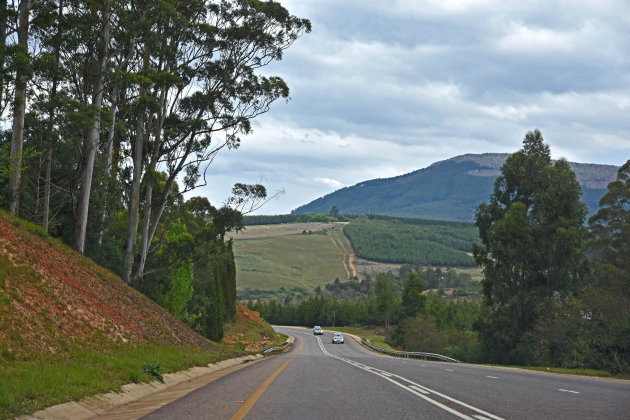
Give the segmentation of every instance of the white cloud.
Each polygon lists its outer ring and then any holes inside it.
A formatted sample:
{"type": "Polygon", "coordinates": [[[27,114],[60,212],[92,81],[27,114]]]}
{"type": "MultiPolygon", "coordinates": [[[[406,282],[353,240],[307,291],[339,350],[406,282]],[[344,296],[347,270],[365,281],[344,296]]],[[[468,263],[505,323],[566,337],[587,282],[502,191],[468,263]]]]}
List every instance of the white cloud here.
{"type": "Polygon", "coordinates": [[[511,2],[499,0],[445,0],[374,2],[358,0],[280,0],[293,14],[312,19],[313,32],[296,41],[281,61],[265,69],[265,73],[282,75],[291,89],[291,102],[274,104],[270,112],[254,122],[254,134],[244,138],[240,149],[221,153],[209,171],[210,186],[204,190],[216,204],[226,198],[234,182],[256,183],[261,179],[270,192],[284,188],[286,193],[263,209],[261,213],[285,213],[322,195],[369,179],[396,176],[463,153],[512,152],[520,148],[525,131],[540,128],[555,158],[562,156],[577,162],[623,164],[630,156],[630,38],[628,34],[630,3],[626,0],[574,0],[511,2]]]}

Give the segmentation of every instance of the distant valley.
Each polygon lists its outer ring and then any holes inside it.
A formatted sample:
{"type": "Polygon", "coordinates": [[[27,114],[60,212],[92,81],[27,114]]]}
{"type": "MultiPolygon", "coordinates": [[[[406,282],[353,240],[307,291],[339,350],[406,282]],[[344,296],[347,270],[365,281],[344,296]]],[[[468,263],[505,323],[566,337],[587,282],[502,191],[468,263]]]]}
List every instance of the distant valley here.
{"type": "MultiPolygon", "coordinates": [[[[488,153],[484,154],[466,154],[435,163],[426,168],[392,178],[368,180],[333,192],[295,209],[292,213],[296,214],[317,213],[328,213],[335,205],[341,214],[379,214],[404,217],[460,221],[473,221],[475,212],[479,204],[488,200],[493,188],[495,180],[509,154],[488,153]]],[[[588,207],[589,214],[595,213],[599,206],[599,201],[606,191],[607,184],[616,178],[618,167],[613,165],[605,165],[569,162],[583,189],[582,199],[588,207]]]]}

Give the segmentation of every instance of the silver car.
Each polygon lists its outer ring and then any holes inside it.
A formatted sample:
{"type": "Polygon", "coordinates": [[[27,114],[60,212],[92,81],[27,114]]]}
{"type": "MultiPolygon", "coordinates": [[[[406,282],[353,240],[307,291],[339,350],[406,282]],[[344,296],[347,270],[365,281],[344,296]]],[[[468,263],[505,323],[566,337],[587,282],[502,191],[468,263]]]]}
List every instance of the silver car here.
{"type": "Polygon", "coordinates": [[[316,335],[322,335],[324,334],[323,329],[319,326],[315,326],[313,330],[313,334],[316,335]]]}
{"type": "Polygon", "coordinates": [[[335,332],[332,337],[332,343],[335,344],[339,344],[337,343],[343,344],[344,342],[344,338],[342,334],[338,332],[335,332]]]}

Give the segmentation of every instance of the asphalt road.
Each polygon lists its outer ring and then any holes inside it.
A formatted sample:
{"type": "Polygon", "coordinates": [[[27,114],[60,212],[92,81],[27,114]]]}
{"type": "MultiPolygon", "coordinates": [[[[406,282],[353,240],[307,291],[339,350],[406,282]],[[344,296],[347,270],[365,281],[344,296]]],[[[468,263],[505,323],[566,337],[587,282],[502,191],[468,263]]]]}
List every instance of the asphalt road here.
{"type": "Polygon", "coordinates": [[[223,377],[148,415],[144,419],[360,419],[440,419],[453,418],[478,419],[630,419],[630,382],[578,377],[472,365],[393,358],[369,352],[347,337],[345,344],[331,344],[331,331],[325,330],[325,336],[313,336],[310,330],[283,327],[278,330],[296,337],[296,342],[290,352],[271,357],[223,377]]]}

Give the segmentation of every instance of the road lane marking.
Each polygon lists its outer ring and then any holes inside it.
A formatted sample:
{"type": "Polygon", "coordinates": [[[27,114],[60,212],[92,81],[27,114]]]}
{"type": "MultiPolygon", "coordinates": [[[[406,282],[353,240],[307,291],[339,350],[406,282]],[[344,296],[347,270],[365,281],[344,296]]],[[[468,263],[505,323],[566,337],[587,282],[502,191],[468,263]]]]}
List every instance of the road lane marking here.
{"type": "Polygon", "coordinates": [[[231,420],[240,420],[244,418],[256,402],[282,370],[291,362],[300,352],[302,348],[303,340],[302,340],[297,350],[296,354],[292,356],[279,368],[270,376],[265,381],[244,404],[231,418],[231,420]]]}
{"type": "Polygon", "coordinates": [[[562,389],[558,389],[559,391],[564,392],[576,394],[580,394],[580,392],[571,390],[562,389]]]}
{"type": "Polygon", "coordinates": [[[320,348],[325,355],[339,360],[381,377],[395,385],[419,397],[434,405],[455,415],[463,419],[474,420],[474,418],[451,408],[436,399],[426,396],[432,394],[442,397],[446,400],[459,405],[477,413],[483,416],[487,419],[499,420],[503,420],[502,418],[494,415],[455,399],[405,378],[399,375],[388,372],[362,364],[358,366],[356,361],[335,355],[328,352],[325,348],[320,338],[317,337],[320,348]],[[402,384],[400,381],[407,382],[409,385],[402,384]]]}
{"type": "Polygon", "coordinates": [[[480,420],[491,420],[483,416],[479,415],[473,415],[474,418],[480,420]]]}
{"type": "Polygon", "coordinates": [[[447,371],[453,372],[455,370],[449,369],[444,369],[447,371]]]}
{"type": "Polygon", "coordinates": [[[498,379],[498,377],[492,376],[485,376],[488,378],[494,379],[498,379]]]}

